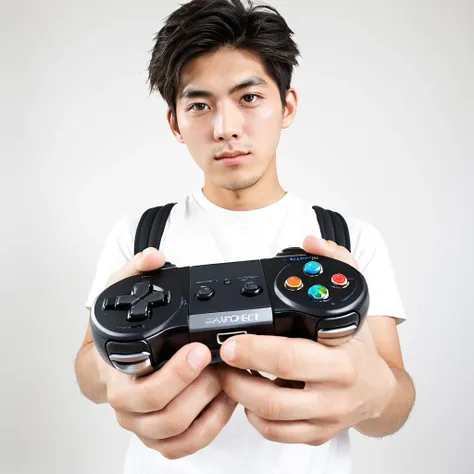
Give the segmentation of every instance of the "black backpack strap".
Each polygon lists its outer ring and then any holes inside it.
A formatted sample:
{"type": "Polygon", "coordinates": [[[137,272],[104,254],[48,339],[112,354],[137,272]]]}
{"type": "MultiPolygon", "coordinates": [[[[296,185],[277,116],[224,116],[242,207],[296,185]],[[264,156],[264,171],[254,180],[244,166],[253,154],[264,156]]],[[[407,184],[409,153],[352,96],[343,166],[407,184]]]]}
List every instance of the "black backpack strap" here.
{"type": "Polygon", "coordinates": [[[333,241],[339,245],[344,246],[350,253],[351,249],[351,245],[349,232],[347,224],[344,218],[339,213],[329,210],[324,209],[318,206],[313,206],[313,209],[316,213],[322,236],[323,239],[333,241]]]}
{"type": "Polygon", "coordinates": [[[159,206],[146,210],[141,217],[136,232],[134,246],[134,255],[142,251],[148,247],[154,247],[159,249],[163,233],[170,213],[173,207],[177,203],[170,203],[163,206],[159,206]]]}

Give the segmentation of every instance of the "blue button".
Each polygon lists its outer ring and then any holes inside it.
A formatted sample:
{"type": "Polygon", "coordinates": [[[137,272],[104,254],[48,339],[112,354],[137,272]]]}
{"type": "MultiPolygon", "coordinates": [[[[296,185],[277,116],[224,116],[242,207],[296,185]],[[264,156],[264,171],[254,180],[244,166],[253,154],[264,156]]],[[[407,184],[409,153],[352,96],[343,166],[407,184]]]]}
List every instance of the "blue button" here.
{"type": "Polygon", "coordinates": [[[326,300],[329,296],[329,292],[327,288],[322,285],[314,285],[308,289],[308,294],[312,299],[320,301],[321,300],[326,300]]]}
{"type": "Polygon", "coordinates": [[[306,263],[303,270],[305,274],[312,276],[317,275],[319,275],[322,271],[322,267],[320,263],[316,261],[313,260],[306,263]]]}

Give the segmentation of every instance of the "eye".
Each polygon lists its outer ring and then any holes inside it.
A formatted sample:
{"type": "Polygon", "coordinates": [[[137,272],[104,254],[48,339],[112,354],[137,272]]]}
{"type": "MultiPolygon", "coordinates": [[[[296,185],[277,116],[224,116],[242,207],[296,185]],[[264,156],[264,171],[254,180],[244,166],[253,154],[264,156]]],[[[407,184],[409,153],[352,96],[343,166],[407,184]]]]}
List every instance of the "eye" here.
{"type": "Polygon", "coordinates": [[[252,103],[256,102],[259,98],[260,97],[255,94],[248,94],[242,97],[242,99],[247,103],[252,103]]]}
{"type": "Polygon", "coordinates": [[[205,110],[205,107],[207,107],[207,104],[201,103],[195,103],[190,106],[188,110],[203,111],[205,110]]]}

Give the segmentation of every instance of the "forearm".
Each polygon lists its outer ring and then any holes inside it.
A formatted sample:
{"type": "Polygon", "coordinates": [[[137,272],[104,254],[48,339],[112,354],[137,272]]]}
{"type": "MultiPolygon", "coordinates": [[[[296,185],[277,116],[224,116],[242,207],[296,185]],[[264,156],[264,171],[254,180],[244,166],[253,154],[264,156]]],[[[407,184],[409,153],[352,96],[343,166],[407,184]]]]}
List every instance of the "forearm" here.
{"type": "Polygon", "coordinates": [[[405,370],[397,368],[391,368],[393,374],[397,381],[397,385],[393,395],[385,410],[377,417],[364,421],[353,427],[359,432],[367,436],[374,437],[383,437],[394,433],[400,429],[405,423],[412,409],[415,399],[415,390],[413,382],[411,378],[405,370]]]}
{"type": "Polygon", "coordinates": [[[107,401],[106,386],[101,377],[98,364],[98,355],[93,343],[88,344],[83,346],[78,353],[75,363],[75,370],[78,383],[81,391],[87,398],[96,403],[104,403],[107,401]]]}

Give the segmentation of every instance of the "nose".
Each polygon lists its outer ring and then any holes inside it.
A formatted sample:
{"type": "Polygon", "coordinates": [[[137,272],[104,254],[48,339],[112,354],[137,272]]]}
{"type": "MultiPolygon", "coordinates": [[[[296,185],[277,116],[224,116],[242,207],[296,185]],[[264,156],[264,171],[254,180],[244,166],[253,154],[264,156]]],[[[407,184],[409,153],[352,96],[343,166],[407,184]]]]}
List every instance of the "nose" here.
{"type": "Polygon", "coordinates": [[[228,141],[233,139],[235,140],[241,138],[242,134],[242,117],[238,110],[233,106],[229,104],[222,104],[215,117],[214,132],[214,139],[217,141],[228,141]]]}

